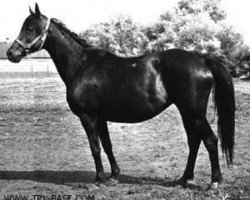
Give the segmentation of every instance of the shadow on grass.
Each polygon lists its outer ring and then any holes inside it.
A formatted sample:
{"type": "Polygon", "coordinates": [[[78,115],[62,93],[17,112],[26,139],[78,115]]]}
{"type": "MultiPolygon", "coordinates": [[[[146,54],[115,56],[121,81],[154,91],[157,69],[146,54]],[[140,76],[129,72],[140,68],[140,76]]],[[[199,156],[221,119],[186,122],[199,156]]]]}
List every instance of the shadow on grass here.
{"type": "MultiPolygon", "coordinates": [[[[30,180],[38,182],[48,183],[61,184],[71,184],[78,183],[89,184],[93,184],[95,179],[95,172],[89,171],[0,171],[0,180],[30,180]]],[[[156,185],[164,187],[174,187],[180,184],[176,180],[172,180],[169,178],[162,179],[160,178],[144,177],[140,177],[125,175],[123,174],[118,177],[118,182],[122,184],[129,184],[152,185],[156,185]]],[[[184,186],[193,189],[202,190],[202,187],[189,183],[184,186]]],[[[107,178],[110,174],[106,174],[107,178]]]]}

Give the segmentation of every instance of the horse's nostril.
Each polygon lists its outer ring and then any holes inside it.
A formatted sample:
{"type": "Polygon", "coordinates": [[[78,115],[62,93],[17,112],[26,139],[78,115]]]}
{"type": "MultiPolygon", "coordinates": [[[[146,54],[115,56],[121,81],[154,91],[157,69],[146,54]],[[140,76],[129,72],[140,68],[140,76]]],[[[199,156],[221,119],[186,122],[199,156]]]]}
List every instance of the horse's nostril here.
{"type": "Polygon", "coordinates": [[[13,55],[11,51],[9,50],[8,49],[7,53],[6,53],[8,58],[14,57],[13,56],[13,55]]]}

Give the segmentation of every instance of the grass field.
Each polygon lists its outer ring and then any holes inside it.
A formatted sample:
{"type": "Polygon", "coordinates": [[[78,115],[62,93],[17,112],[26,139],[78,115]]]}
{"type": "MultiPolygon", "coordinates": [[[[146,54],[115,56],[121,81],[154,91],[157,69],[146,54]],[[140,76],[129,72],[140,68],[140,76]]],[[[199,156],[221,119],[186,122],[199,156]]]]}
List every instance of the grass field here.
{"type": "MultiPolygon", "coordinates": [[[[108,186],[102,185],[98,187],[94,185],[95,169],[86,135],[77,117],[72,114],[67,105],[65,98],[65,87],[58,76],[51,78],[14,78],[5,76],[0,81],[0,199],[4,199],[4,195],[13,194],[31,195],[38,194],[45,195],[47,200],[53,194],[68,194],[73,195],[88,194],[95,195],[95,199],[204,199],[250,199],[250,139],[249,135],[250,127],[250,83],[235,81],[235,86],[237,103],[236,120],[236,141],[234,166],[228,169],[220,151],[220,162],[224,180],[217,190],[206,190],[211,180],[210,164],[207,152],[202,144],[199,153],[195,171],[195,178],[186,189],[174,184],[175,180],[182,175],[186,162],[188,151],[185,132],[177,109],[172,106],[155,118],[144,123],[132,124],[123,124],[109,123],[109,127],[115,155],[122,173],[116,186],[108,186]]],[[[208,117],[213,129],[216,130],[216,121],[213,111],[213,103],[209,103],[208,117]]],[[[106,155],[102,154],[105,169],[108,175],[110,171],[106,155]]]]}

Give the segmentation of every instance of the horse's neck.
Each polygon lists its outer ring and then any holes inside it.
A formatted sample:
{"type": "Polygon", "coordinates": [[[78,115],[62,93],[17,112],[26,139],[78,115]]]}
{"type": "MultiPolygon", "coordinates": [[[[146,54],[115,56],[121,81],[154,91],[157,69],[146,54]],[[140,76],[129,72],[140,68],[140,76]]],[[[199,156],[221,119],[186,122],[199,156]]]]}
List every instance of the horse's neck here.
{"type": "Polygon", "coordinates": [[[58,30],[54,25],[52,33],[47,39],[48,43],[47,41],[45,48],[49,53],[56,66],[59,73],[61,77],[67,86],[67,83],[72,81],[74,73],[79,65],[79,57],[82,53],[83,51],[83,47],[77,43],[74,39],[70,38],[71,37],[67,35],[63,35],[60,30],[58,30]]]}

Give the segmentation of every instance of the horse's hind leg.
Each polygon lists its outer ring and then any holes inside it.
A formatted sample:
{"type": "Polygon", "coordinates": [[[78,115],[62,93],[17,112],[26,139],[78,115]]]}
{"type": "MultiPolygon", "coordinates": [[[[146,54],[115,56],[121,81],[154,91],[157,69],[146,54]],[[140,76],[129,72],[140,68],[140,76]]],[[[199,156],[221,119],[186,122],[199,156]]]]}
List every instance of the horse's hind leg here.
{"type": "Polygon", "coordinates": [[[212,176],[212,183],[220,182],[222,181],[222,177],[220,169],[218,153],[218,139],[217,137],[212,130],[207,120],[204,123],[206,130],[203,134],[202,137],[203,142],[209,154],[210,162],[211,162],[212,176]]]}
{"type": "Polygon", "coordinates": [[[180,180],[180,183],[186,183],[188,180],[193,178],[195,163],[199,147],[201,140],[203,141],[208,152],[211,164],[212,172],[212,182],[220,182],[222,178],[221,175],[218,156],[218,148],[217,146],[218,140],[211,128],[207,120],[206,115],[209,96],[211,92],[212,87],[213,79],[211,72],[204,66],[200,63],[199,67],[192,66],[191,69],[197,69],[192,72],[194,72],[191,77],[187,76],[182,79],[181,78],[182,82],[177,85],[174,102],[181,114],[187,135],[189,148],[189,154],[187,162],[186,168],[183,175],[180,180]]]}
{"type": "Polygon", "coordinates": [[[99,120],[98,126],[99,130],[99,136],[103,147],[106,154],[107,154],[111,167],[111,176],[112,178],[116,178],[120,173],[120,170],[118,165],[113,154],[112,148],[112,144],[110,138],[108,129],[107,124],[107,122],[102,120],[99,120]]]}
{"type": "Polygon", "coordinates": [[[190,113],[191,114],[182,115],[185,129],[186,129],[187,135],[188,136],[189,154],[187,164],[185,171],[182,177],[179,181],[181,182],[179,183],[185,184],[188,180],[193,178],[193,173],[198,150],[201,141],[202,139],[204,143],[207,150],[209,154],[211,164],[212,172],[212,182],[220,182],[222,179],[219,163],[218,154],[218,148],[217,146],[218,140],[216,136],[213,132],[207,120],[205,115],[196,115],[195,117],[190,113]]]}
{"type": "Polygon", "coordinates": [[[197,156],[198,150],[201,142],[201,138],[198,131],[197,131],[199,128],[199,120],[193,118],[188,116],[182,116],[185,130],[186,130],[187,134],[188,143],[189,149],[189,154],[187,162],[186,168],[183,175],[179,180],[180,183],[182,184],[186,184],[187,180],[192,180],[194,176],[194,171],[195,163],[197,156]]]}

